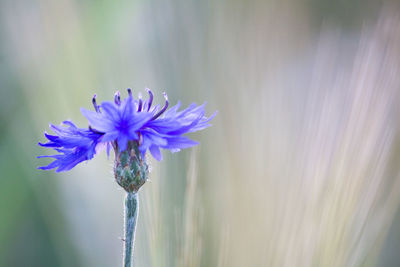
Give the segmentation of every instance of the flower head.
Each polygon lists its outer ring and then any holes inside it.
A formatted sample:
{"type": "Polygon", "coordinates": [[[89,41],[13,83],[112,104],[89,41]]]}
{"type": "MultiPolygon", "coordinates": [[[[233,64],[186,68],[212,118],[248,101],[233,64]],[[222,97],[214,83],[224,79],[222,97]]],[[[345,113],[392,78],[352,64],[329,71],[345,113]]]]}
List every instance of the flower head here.
{"type": "Polygon", "coordinates": [[[198,143],[182,135],[201,130],[210,126],[209,121],[214,117],[216,113],[209,117],[205,117],[204,104],[199,106],[193,103],[187,108],[179,111],[180,102],[168,110],[169,102],[167,96],[164,92],[165,103],[162,109],[159,105],[153,106],[153,93],[147,88],[148,99],[144,100],[140,93],[136,100],[128,88],[128,97],[122,100],[118,91],[115,95],[113,101],[104,101],[98,106],[95,95],[92,100],[94,111],[82,108],[81,112],[87,119],[90,126],[86,129],[79,128],[69,121],[65,121],[63,126],[49,125],[56,135],[44,134],[49,141],[45,144],[39,143],[39,145],[52,148],[60,154],[49,156],[39,156],[55,158],[53,162],[46,166],[38,168],[47,170],[57,168],[56,172],[69,170],[81,162],[92,159],[100,147],[107,146],[107,154],[112,146],[117,154],[123,152],[133,143],[143,157],[148,150],[156,160],[162,160],[162,155],[160,149],[167,149],[173,152],[199,144],[198,143]]]}

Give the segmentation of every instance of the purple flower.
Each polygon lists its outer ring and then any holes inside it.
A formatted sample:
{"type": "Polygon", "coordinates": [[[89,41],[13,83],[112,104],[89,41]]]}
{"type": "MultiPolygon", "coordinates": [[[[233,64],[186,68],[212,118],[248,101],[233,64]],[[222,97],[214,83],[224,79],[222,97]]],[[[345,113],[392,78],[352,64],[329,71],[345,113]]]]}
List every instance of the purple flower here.
{"type": "Polygon", "coordinates": [[[46,138],[50,141],[44,144],[40,143],[38,144],[45,147],[51,147],[61,154],[49,156],[39,156],[39,158],[48,157],[56,159],[53,162],[46,166],[38,168],[45,170],[57,168],[57,172],[69,170],[81,162],[93,158],[96,152],[96,148],[102,135],[87,129],[83,129],[77,128],[71,121],[64,121],[63,124],[69,127],[50,125],[50,128],[58,135],[50,135],[45,133],[46,138]]]}
{"type": "Polygon", "coordinates": [[[106,101],[97,106],[96,94],[92,100],[95,111],[90,111],[82,108],[81,112],[87,119],[89,123],[88,129],[77,128],[71,121],[65,121],[63,126],[49,125],[56,135],[44,134],[49,141],[45,144],[39,143],[42,147],[50,147],[60,153],[52,156],[39,156],[55,158],[53,162],[46,166],[38,168],[46,170],[56,168],[56,172],[69,170],[81,162],[92,159],[96,153],[101,147],[106,146],[108,154],[111,146],[118,154],[127,149],[129,141],[135,143],[143,157],[148,149],[153,157],[158,160],[162,159],[161,149],[167,149],[173,152],[196,145],[199,143],[182,135],[201,130],[211,126],[209,122],[216,114],[206,118],[204,109],[205,104],[198,106],[194,103],[184,110],[179,111],[180,102],[168,110],[169,103],[167,96],[164,92],[165,103],[162,109],[159,105],[153,106],[153,94],[148,88],[149,99],[143,100],[140,93],[137,100],[133,97],[130,89],[128,89],[129,96],[121,101],[119,92],[115,93],[114,102],[106,101]]]}

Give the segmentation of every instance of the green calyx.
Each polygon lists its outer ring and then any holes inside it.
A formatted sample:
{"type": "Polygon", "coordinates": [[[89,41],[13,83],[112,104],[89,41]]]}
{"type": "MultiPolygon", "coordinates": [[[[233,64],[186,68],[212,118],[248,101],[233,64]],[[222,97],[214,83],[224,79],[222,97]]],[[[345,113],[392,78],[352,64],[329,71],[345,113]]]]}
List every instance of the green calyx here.
{"type": "Polygon", "coordinates": [[[139,150],[136,142],[131,141],[128,144],[128,148],[124,151],[120,153],[118,149],[115,149],[116,152],[114,168],[114,172],[115,178],[118,184],[128,192],[138,192],[141,186],[146,182],[148,175],[148,166],[145,159],[142,156],[139,150]]]}

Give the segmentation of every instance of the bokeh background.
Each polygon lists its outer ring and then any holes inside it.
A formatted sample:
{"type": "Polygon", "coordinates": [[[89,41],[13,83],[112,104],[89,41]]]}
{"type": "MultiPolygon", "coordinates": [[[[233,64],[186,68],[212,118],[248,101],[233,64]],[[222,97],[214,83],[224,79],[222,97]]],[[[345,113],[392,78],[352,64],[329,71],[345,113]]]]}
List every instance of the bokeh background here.
{"type": "Polygon", "coordinates": [[[339,1],[321,0],[209,1],[180,0],[155,1],[1,0],[0,9],[0,266],[118,266],[122,265],[123,207],[124,192],[113,180],[112,167],[113,155],[108,161],[105,152],[65,173],[38,171],[36,167],[49,162],[34,157],[51,152],[37,146],[49,124],[71,119],[83,128],[87,123],[79,111],[80,107],[91,107],[91,98],[96,92],[100,101],[112,99],[114,92],[131,87],[135,93],[151,87],[159,102],[163,102],[162,92],[167,91],[172,104],[180,99],[184,104],[208,102],[207,112],[219,111],[211,128],[190,136],[201,142],[201,146],[174,154],[165,151],[161,164],[151,159],[151,179],[140,192],[141,203],[135,254],[135,266],[219,266],[241,267],[274,266],[400,266],[400,141],[399,137],[400,115],[400,5],[395,1],[361,0],[339,1]]]}

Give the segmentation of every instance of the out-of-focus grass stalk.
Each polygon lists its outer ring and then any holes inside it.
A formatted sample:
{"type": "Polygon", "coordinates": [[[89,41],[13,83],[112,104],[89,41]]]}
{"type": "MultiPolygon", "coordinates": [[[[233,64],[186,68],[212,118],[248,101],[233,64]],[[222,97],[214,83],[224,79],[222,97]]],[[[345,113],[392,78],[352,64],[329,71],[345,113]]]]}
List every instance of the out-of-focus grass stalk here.
{"type": "Polygon", "coordinates": [[[182,215],[183,219],[181,224],[178,224],[181,231],[176,231],[179,236],[177,240],[181,239],[180,255],[178,255],[179,262],[179,266],[197,267],[201,265],[202,241],[201,231],[203,218],[201,204],[198,193],[198,181],[197,183],[198,175],[196,151],[191,152],[189,170],[187,176],[187,181],[184,204],[184,209],[182,215]]]}
{"type": "MultiPolygon", "coordinates": [[[[167,266],[168,258],[172,257],[177,266],[186,266],[195,267],[200,266],[201,260],[202,239],[201,234],[202,222],[203,220],[201,211],[202,207],[198,193],[196,153],[194,150],[191,154],[184,201],[183,205],[184,209],[180,211],[176,209],[170,212],[175,213],[174,220],[177,243],[173,244],[168,237],[172,234],[167,232],[168,226],[162,212],[161,212],[166,206],[161,200],[162,193],[161,182],[158,180],[150,182],[147,188],[142,191],[143,199],[142,203],[148,204],[143,210],[146,229],[144,230],[148,239],[151,266],[167,266]]],[[[157,170],[152,172],[150,176],[157,177],[157,170]]]]}

